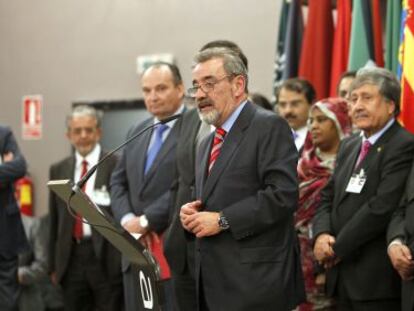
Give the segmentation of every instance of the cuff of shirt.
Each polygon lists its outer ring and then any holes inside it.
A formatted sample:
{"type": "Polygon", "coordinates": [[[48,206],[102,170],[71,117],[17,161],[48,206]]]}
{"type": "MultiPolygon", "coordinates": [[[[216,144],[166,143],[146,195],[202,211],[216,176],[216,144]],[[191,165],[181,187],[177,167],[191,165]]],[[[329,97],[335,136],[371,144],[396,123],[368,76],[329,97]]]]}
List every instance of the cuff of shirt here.
{"type": "Polygon", "coordinates": [[[136,217],[137,216],[133,213],[128,213],[124,215],[121,219],[120,223],[122,226],[127,222],[132,219],[136,217]]]}
{"type": "Polygon", "coordinates": [[[387,248],[387,252],[388,252],[390,248],[394,245],[404,245],[404,243],[402,239],[398,238],[397,238],[392,241],[391,242],[388,246],[387,248]]]}

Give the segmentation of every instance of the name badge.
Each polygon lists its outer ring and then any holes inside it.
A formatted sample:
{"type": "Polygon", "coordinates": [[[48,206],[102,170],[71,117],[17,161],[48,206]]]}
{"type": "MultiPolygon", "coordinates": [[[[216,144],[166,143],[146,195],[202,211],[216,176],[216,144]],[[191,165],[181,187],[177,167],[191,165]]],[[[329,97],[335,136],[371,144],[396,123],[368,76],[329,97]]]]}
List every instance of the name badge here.
{"type": "Polygon", "coordinates": [[[346,189],[346,192],[353,193],[357,193],[357,194],[361,193],[366,181],[366,175],[363,169],[361,169],[361,171],[357,174],[353,174],[352,177],[351,177],[346,189]]]}

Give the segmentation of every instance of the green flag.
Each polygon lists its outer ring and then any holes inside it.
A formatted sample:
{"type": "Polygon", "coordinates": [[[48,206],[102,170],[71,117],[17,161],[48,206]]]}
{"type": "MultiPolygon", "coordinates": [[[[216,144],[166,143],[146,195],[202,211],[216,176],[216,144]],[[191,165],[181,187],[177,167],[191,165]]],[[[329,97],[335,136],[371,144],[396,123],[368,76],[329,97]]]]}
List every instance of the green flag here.
{"type": "Polygon", "coordinates": [[[367,0],[353,0],[353,8],[352,21],[351,32],[350,47],[348,63],[348,70],[357,70],[362,67],[366,65],[368,61],[372,60],[370,42],[372,42],[372,33],[369,33],[371,29],[367,29],[367,25],[369,25],[370,20],[366,13],[368,13],[364,2],[367,0]]]}
{"type": "Polygon", "coordinates": [[[402,9],[401,1],[395,0],[387,0],[386,29],[386,37],[385,60],[385,68],[397,74],[398,64],[399,64],[398,57],[400,42],[401,9],[402,9]]]}

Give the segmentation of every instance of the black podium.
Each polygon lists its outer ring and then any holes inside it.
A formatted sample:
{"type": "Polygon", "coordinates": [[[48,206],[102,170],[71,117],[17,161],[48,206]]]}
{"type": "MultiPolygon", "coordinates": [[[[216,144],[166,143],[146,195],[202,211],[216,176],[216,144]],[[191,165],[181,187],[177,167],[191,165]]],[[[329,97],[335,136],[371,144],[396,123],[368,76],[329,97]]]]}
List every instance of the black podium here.
{"type": "Polygon", "coordinates": [[[141,310],[153,310],[160,311],[163,303],[163,293],[162,282],[160,279],[160,270],[158,264],[148,250],[144,247],[128,232],[119,224],[112,217],[106,210],[100,208],[92,202],[86,194],[79,189],[73,189],[74,184],[69,180],[53,180],[48,182],[49,189],[55,193],[67,203],[70,198],[70,205],[75,212],[83,216],[93,228],[101,234],[129,260],[132,266],[134,276],[139,286],[138,299],[141,303],[141,310]]]}

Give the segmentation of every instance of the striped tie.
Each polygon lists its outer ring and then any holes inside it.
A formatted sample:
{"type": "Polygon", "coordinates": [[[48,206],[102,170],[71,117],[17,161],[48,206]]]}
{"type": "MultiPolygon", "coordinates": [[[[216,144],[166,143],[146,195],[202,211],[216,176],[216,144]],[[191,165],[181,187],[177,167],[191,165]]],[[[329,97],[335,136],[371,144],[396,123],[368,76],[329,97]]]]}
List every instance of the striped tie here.
{"type": "Polygon", "coordinates": [[[217,128],[215,132],[212,149],[210,155],[208,171],[208,173],[210,173],[213,166],[220,153],[221,148],[224,140],[224,136],[226,135],[226,131],[225,130],[221,128],[217,128]]]}

